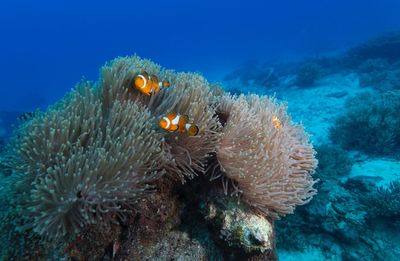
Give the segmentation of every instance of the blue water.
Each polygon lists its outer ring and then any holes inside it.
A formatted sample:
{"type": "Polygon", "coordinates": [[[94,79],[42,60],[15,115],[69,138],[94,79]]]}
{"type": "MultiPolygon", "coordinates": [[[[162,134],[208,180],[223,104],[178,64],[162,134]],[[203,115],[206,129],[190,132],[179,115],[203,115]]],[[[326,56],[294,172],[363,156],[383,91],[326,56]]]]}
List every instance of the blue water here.
{"type": "Polygon", "coordinates": [[[198,71],[211,79],[220,79],[220,72],[228,71],[244,61],[255,59],[260,60],[272,60],[291,59],[341,50],[385,31],[400,28],[400,2],[396,0],[369,1],[325,0],[297,1],[293,0],[275,1],[150,1],[37,1],[3,0],[0,4],[0,65],[2,94],[0,98],[0,110],[10,110],[29,111],[37,107],[45,107],[57,100],[78,81],[83,77],[90,79],[97,79],[99,67],[107,61],[115,57],[134,53],[153,60],[168,68],[173,68],[177,70],[198,71]]]}

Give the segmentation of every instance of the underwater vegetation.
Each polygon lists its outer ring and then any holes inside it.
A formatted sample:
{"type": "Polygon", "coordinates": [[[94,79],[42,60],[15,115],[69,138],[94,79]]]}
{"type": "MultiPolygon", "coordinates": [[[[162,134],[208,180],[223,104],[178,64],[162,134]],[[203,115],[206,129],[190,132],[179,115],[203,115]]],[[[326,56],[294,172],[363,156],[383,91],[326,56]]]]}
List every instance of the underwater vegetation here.
{"type": "Polygon", "coordinates": [[[334,126],[330,129],[330,134],[332,141],[346,149],[353,149],[362,151],[368,154],[375,155],[395,156],[399,154],[400,138],[400,119],[397,114],[400,108],[400,93],[397,91],[390,91],[388,92],[379,94],[365,93],[353,98],[349,99],[346,104],[346,112],[336,120],[334,126]]]}
{"type": "Polygon", "coordinates": [[[59,256],[65,255],[80,260],[101,260],[105,256],[127,260],[152,258],[161,250],[175,248],[175,256],[191,254],[193,260],[213,255],[226,255],[233,247],[238,255],[248,258],[256,256],[273,258],[274,250],[272,227],[273,220],[292,213],[297,206],[307,204],[316,193],[312,175],[317,165],[314,150],[302,126],[293,122],[287,112],[286,105],[271,97],[252,95],[231,96],[219,88],[209,84],[201,75],[190,73],[179,73],[165,69],[150,61],[135,56],[118,58],[104,65],[98,82],[81,82],[60,101],[43,112],[38,112],[20,125],[6,148],[1,164],[12,170],[8,178],[18,181],[8,183],[7,193],[3,194],[7,208],[2,213],[2,229],[4,236],[2,256],[7,259],[18,258],[22,253],[28,258],[59,256]],[[212,223],[201,232],[218,239],[220,233],[233,235],[205,246],[191,240],[189,232],[173,228],[186,227],[181,215],[190,207],[189,202],[200,206],[214,200],[209,194],[228,202],[234,197],[234,203],[226,204],[215,201],[215,205],[223,210],[205,214],[201,207],[192,209],[194,215],[204,216],[199,223],[212,223]],[[214,225],[212,220],[222,220],[218,213],[233,223],[229,227],[214,225]],[[270,226],[266,235],[254,228],[254,222],[270,226]],[[202,188],[201,192],[188,197],[186,186],[202,188]],[[251,240],[239,231],[250,231],[251,240]],[[21,249],[13,249],[11,245],[19,245],[21,249]],[[171,239],[179,245],[170,245],[171,239]]]}

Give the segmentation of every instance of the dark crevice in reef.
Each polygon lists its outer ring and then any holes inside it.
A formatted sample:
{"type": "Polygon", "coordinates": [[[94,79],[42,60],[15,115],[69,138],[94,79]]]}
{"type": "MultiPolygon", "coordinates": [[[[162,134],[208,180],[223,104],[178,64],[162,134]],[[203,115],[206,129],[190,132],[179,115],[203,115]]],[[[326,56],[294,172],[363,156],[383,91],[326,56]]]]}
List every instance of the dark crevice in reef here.
{"type": "Polygon", "coordinates": [[[184,186],[177,188],[177,192],[181,201],[184,202],[184,206],[181,218],[182,222],[180,229],[187,232],[193,240],[197,241],[206,249],[210,251],[214,255],[209,256],[210,260],[220,260],[224,255],[224,250],[216,242],[209,228],[206,224],[204,218],[199,211],[201,204],[203,204],[204,196],[207,190],[205,188],[213,185],[203,176],[199,176],[190,181],[184,186]]]}

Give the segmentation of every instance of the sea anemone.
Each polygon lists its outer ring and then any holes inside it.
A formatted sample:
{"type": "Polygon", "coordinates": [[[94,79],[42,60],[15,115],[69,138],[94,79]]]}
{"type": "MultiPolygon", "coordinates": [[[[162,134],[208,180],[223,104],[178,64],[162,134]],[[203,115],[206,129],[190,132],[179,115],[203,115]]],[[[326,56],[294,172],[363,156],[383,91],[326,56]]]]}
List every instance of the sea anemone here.
{"type": "Polygon", "coordinates": [[[102,220],[110,221],[114,214],[121,215],[141,198],[149,188],[148,183],[154,180],[163,173],[157,171],[157,162],[161,156],[161,136],[152,129],[154,120],[148,110],[132,102],[115,102],[106,110],[102,110],[102,104],[90,84],[84,83],[71,93],[58,104],[24,124],[14,139],[14,151],[13,158],[15,169],[24,174],[25,184],[31,184],[29,199],[25,199],[29,204],[29,214],[32,218],[33,230],[44,237],[58,238],[69,233],[77,232],[81,227],[102,220]]]}
{"type": "Polygon", "coordinates": [[[242,95],[238,97],[224,96],[218,109],[220,114],[225,116],[225,125],[222,131],[222,137],[217,150],[217,159],[222,175],[233,181],[234,193],[241,194],[246,202],[264,214],[276,218],[286,214],[293,213],[295,207],[309,202],[316,191],[313,187],[315,182],[311,176],[316,167],[315,153],[301,125],[294,125],[286,112],[286,108],[283,104],[279,104],[274,98],[264,97],[254,95],[246,96],[242,95]],[[280,127],[273,124],[274,118],[280,121],[280,127]]]}
{"type": "Polygon", "coordinates": [[[118,58],[101,68],[101,78],[97,83],[83,82],[59,102],[44,112],[36,114],[19,127],[7,151],[8,163],[21,178],[19,187],[25,191],[21,205],[31,221],[30,225],[36,233],[45,238],[59,239],[66,235],[73,235],[88,224],[114,222],[116,217],[124,218],[126,212],[135,209],[136,203],[152,189],[154,184],[163,176],[183,183],[196,175],[203,174],[211,167],[221,176],[232,181],[236,193],[242,195],[245,201],[266,215],[276,217],[293,212],[295,206],[307,203],[317,191],[312,187],[315,182],[311,176],[316,166],[315,153],[302,127],[292,123],[286,112],[286,107],[272,98],[253,95],[233,97],[224,94],[221,88],[211,85],[200,75],[192,73],[175,73],[149,61],[134,56],[118,58]],[[199,127],[199,134],[193,137],[183,133],[171,133],[158,128],[158,118],[170,112],[186,115],[199,127]],[[132,87],[132,79],[142,70],[173,83],[171,87],[163,89],[156,95],[149,96],[143,95],[132,87]]]}
{"type": "Polygon", "coordinates": [[[200,173],[205,173],[205,164],[209,155],[215,152],[217,143],[219,138],[219,131],[221,127],[215,115],[215,109],[211,102],[215,88],[211,87],[205,78],[198,74],[190,73],[175,73],[170,70],[166,70],[148,60],[142,59],[137,56],[123,57],[116,59],[102,68],[102,76],[99,85],[102,91],[103,99],[105,104],[110,104],[115,100],[131,100],[141,104],[149,109],[154,117],[158,118],[170,112],[174,112],[183,115],[188,115],[190,120],[196,124],[200,130],[196,137],[190,137],[187,135],[177,135],[174,133],[163,132],[163,137],[162,146],[164,153],[164,167],[167,171],[169,177],[181,180],[183,183],[187,178],[191,178],[200,173]],[[161,90],[158,94],[150,97],[143,95],[138,92],[133,90],[132,83],[133,76],[141,72],[145,71],[149,73],[158,75],[159,79],[166,79],[172,83],[172,87],[161,90]]]}

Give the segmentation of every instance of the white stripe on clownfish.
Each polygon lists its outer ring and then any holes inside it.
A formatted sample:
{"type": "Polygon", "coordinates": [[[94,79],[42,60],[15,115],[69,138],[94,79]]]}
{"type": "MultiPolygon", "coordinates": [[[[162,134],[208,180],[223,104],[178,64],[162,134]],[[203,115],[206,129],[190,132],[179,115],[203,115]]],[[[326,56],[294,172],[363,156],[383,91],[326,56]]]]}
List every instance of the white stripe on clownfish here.
{"type": "Polygon", "coordinates": [[[180,115],[178,115],[172,120],[172,124],[174,125],[177,125],[179,123],[180,115]]]}
{"type": "Polygon", "coordinates": [[[188,129],[190,128],[192,124],[186,123],[185,126],[186,130],[190,130],[188,129]]]}
{"type": "Polygon", "coordinates": [[[142,89],[146,87],[147,83],[147,79],[142,75],[140,74],[137,76],[143,80],[143,84],[140,88],[142,89]]]}
{"type": "Polygon", "coordinates": [[[169,117],[163,117],[163,118],[167,123],[166,129],[167,127],[168,129],[171,124],[171,121],[167,118],[169,117]]]}

